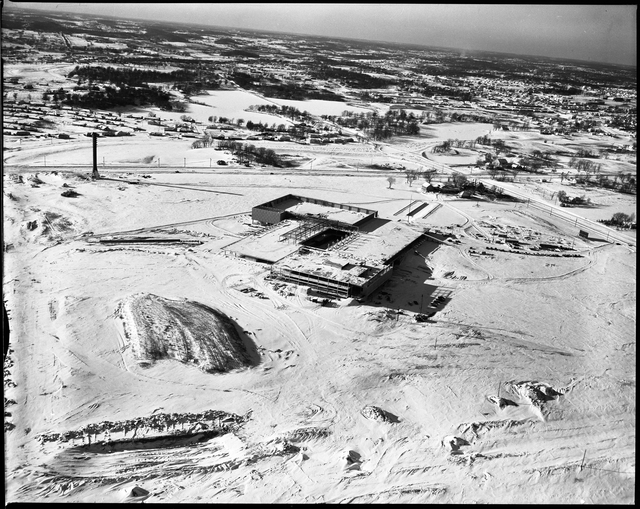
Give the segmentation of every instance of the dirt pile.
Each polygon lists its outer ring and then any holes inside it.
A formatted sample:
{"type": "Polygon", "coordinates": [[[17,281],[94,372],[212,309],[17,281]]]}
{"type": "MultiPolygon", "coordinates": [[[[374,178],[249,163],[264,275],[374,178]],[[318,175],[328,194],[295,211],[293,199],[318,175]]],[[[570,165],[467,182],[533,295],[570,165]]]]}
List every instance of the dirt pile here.
{"type": "Polygon", "coordinates": [[[567,387],[555,389],[548,384],[535,381],[510,381],[505,384],[508,389],[514,394],[518,395],[523,401],[531,405],[541,413],[541,417],[544,419],[543,409],[546,403],[555,400],[570,390],[576,382],[572,381],[567,387]]]}
{"type": "Polygon", "coordinates": [[[136,357],[142,366],[147,366],[158,360],[173,359],[197,365],[201,370],[211,373],[228,371],[254,365],[256,357],[255,348],[247,337],[244,342],[231,319],[223,313],[198,302],[183,300],[172,300],[150,294],[138,294],[130,297],[121,303],[118,313],[124,323],[125,335],[131,343],[136,357]]]}
{"type": "Polygon", "coordinates": [[[121,441],[127,439],[131,440],[149,437],[164,437],[170,435],[184,436],[211,430],[225,433],[235,430],[247,420],[249,416],[243,416],[216,410],[208,410],[200,413],[158,413],[151,416],[119,421],[104,421],[97,423],[92,423],[78,429],[60,433],[41,433],[37,438],[42,445],[48,442],[61,443],[78,440],[87,445],[98,442],[100,434],[104,442],[121,441]]]}
{"type": "Polygon", "coordinates": [[[399,421],[396,416],[376,406],[371,405],[367,405],[361,410],[361,414],[366,418],[372,420],[383,422],[387,422],[394,423],[399,421]]]}

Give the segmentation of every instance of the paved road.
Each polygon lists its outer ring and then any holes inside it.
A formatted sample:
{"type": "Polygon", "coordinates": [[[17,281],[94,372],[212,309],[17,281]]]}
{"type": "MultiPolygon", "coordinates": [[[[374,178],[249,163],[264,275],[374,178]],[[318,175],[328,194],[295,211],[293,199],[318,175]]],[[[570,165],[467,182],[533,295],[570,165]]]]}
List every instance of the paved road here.
{"type": "MultiPolygon", "coordinates": [[[[602,224],[577,215],[564,208],[559,207],[520,191],[512,184],[490,179],[485,174],[468,172],[453,168],[443,163],[436,163],[396,146],[389,149],[389,145],[380,145],[381,150],[389,155],[394,152],[398,158],[403,152],[408,159],[414,162],[422,160],[426,168],[436,168],[442,177],[457,173],[472,177],[486,186],[497,186],[509,195],[527,201],[530,206],[563,220],[582,230],[595,234],[603,240],[622,243],[635,248],[637,240],[631,236],[602,224]]],[[[142,167],[138,166],[118,166],[98,167],[98,171],[106,176],[110,174],[127,173],[138,174],[177,173],[207,174],[260,175],[270,174],[279,175],[304,175],[344,177],[366,177],[385,178],[390,175],[398,177],[404,174],[398,170],[346,169],[336,168],[328,170],[313,170],[298,168],[249,168],[237,165],[232,165],[221,168],[186,167],[169,167],[165,168],[149,167],[142,167]]],[[[52,166],[39,166],[5,165],[4,170],[8,173],[25,173],[59,171],[91,174],[92,165],[52,166]]],[[[148,183],[143,179],[139,183],[148,183]]]]}
{"type": "Polygon", "coordinates": [[[556,206],[549,203],[526,194],[514,188],[513,184],[495,181],[488,179],[477,179],[486,186],[491,186],[495,185],[503,189],[506,194],[528,201],[529,205],[546,212],[549,212],[550,216],[557,217],[569,223],[571,223],[578,228],[601,236],[603,240],[609,241],[613,241],[626,244],[632,247],[636,247],[636,239],[622,232],[609,227],[601,223],[587,219],[571,212],[565,208],[556,206]]]}

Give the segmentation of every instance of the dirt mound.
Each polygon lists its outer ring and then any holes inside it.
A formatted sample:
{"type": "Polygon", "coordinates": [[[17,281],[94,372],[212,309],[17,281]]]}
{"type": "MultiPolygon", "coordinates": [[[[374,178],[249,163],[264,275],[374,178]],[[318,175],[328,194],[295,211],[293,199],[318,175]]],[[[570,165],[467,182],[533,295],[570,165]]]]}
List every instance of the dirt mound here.
{"type": "Polygon", "coordinates": [[[40,434],[37,438],[42,445],[49,442],[64,443],[81,439],[83,445],[97,444],[100,435],[102,435],[102,442],[117,443],[145,438],[149,440],[186,438],[200,434],[204,431],[211,431],[222,434],[232,431],[243,425],[250,415],[241,416],[217,410],[207,410],[200,413],[157,413],[151,416],[119,421],[104,421],[96,423],[91,423],[79,429],[58,433],[54,432],[40,434]]]}
{"type": "Polygon", "coordinates": [[[140,294],[129,297],[121,304],[119,314],[124,323],[125,335],[131,342],[135,355],[143,366],[162,359],[173,359],[196,365],[205,372],[224,372],[253,365],[258,357],[253,344],[248,337],[241,337],[233,321],[223,313],[198,302],[183,300],[172,300],[150,294],[140,294]]]}
{"type": "Polygon", "coordinates": [[[395,415],[388,412],[376,406],[370,405],[364,407],[361,411],[361,413],[365,418],[382,422],[390,422],[392,423],[399,422],[399,419],[395,415]]]}
{"type": "Polygon", "coordinates": [[[571,389],[573,382],[564,388],[555,389],[548,384],[535,381],[508,381],[505,386],[512,392],[517,395],[537,408],[541,409],[546,402],[552,401],[563,395],[571,389]]]}
{"type": "Polygon", "coordinates": [[[287,433],[284,438],[290,442],[297,442],[313,440],[319,438],[324,438],[330,435],[331,431],[325,428],[313,427],[306,427],[293,430],[287,433]]]}

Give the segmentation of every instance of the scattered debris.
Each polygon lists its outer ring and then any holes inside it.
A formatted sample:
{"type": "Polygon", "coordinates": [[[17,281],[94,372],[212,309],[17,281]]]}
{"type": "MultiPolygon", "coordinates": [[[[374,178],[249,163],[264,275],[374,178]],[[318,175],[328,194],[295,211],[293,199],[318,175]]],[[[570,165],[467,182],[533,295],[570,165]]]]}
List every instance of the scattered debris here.
{"type": "Polygon", "coordinates": [[[358,452],[351,450],[347,449],[344,453],[343,457],[345,462],[344,465],[344,470],[359,470],[362,463],[361,456],[358,452]]]}
{"type": "Polygon", "coordinates": [[[488,396],[487,399],[492,403],[496,405],[501,409],[502,409],[508,406],[518,406],[518,404],[513,401],[508,399],[495,396],[488,396]]]}
{"type": "Polygon", "coordinates": [[[447,436],[442,440],[442,444],[445,448],[449,448],[452,454],[455,453],[459,453],[461,447],[471,445],[470,442],[463,438],[456,436],[447,436]]]}

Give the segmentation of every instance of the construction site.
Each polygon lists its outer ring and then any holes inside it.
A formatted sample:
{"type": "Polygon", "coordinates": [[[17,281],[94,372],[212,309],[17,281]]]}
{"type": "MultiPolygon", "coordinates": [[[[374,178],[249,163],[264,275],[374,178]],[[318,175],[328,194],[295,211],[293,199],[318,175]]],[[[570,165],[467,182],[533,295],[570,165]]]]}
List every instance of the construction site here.
{"type": "Polygon", "coordinates": [[[426,240],[425,233],[398,222],[380,218],[376,210],[289,194],[253,207],[251,216],[254,224],[263,226],[252,235],[226,246],[224,251],[229,254],[271,265],[271,274],[275,278],[305,286],[323,296],[337,298],[367,298],[392,277],[394,267],[400,264],[405,254],[426,240]]]}

